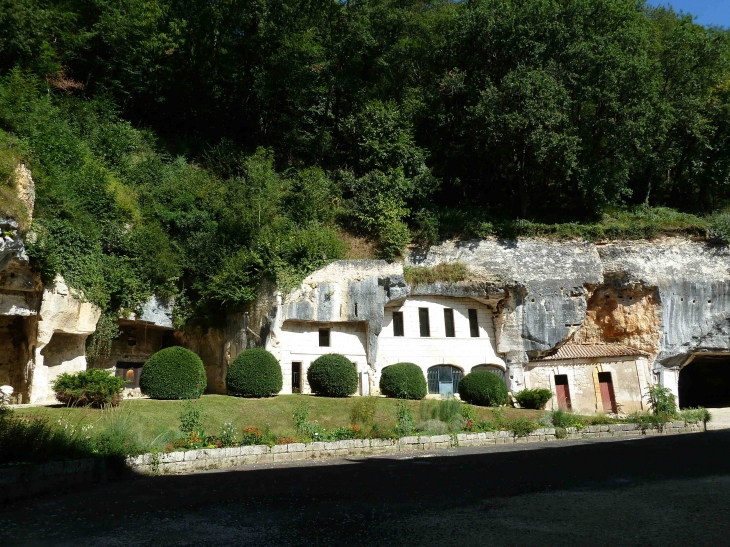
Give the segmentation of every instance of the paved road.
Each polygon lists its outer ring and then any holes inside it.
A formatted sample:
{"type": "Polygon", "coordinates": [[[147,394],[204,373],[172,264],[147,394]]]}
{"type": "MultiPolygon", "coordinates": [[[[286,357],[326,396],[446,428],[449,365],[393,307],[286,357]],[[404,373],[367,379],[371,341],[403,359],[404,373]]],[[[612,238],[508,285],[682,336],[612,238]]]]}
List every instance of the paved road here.
{"type": "Polygon", "coordinates": [[[412,457],[394,456],[352,460],[248,466],[232,470],[183,476],[144,478],[92,487],[0,507],[0,545],[5,546],[276,546],[422,546],[487,546],[618,545],[655,546],[730,545],[730,429],[699,434],[629,440],[570,441],[428,452],[412,457]]]}
{"type": "Polygon", "coordinates": [[[724,429],[730,428],[730,407],[723,408],[708,408],[712,416],[712,420],[707,424],[707,428],[711,430],[724,429]]]}

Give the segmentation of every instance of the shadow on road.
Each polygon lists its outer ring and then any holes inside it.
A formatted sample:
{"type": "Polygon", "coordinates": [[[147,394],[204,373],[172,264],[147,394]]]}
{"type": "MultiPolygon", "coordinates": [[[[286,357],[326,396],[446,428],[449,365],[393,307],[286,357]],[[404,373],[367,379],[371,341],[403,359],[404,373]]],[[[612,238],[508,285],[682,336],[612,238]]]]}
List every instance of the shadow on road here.
{"type": "Polygon", "coordinates": [[[66,522],[83,521],[67,529],[61,524],[56,537],[62,538],[72,534],[78,539],[135,519],[165,512],[169,521],[206,513],[205,522],[213,523],[221,514],[258,515],[257,522],[279,528],[279,544],[315,544],[290,538],[322,537],[323,526],[335,544],[381,544],[354,541],[369,529],[394,517],[409,518],[422,514],[479,506],[483,508],[515,496],[562,491],[584,492],[618,489],[673,480],[700,480],[730,474],[730,430],[688,435],[649,438],[620,442],[604,442],[569,445],[562,443],[514,446],[510,451],[462,454],[413,458],[383,457],[274,468],[246,467],[220,472],[178,476],[145,477],[3,506],[0,523],[10,518],[21,527],[32,529],[40,515],[63,514],[66,522]]]}

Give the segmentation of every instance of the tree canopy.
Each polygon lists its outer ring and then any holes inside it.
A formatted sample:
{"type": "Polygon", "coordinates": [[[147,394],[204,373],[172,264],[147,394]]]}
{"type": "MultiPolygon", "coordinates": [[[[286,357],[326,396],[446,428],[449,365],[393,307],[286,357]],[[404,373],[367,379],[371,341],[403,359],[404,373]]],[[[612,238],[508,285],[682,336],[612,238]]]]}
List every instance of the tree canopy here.
{"type": "Polygon", "coordinates": [[[718,219],[730,199],[730,31],[696,25],[690,17],[637,0],[177,0],[0,0],[0,160],[21,158],[31,165],[38,184],[37,241],[30,249],[35,264],[49,277],[61,272],[112,315],[135,307],[152,294],[176,296],[179,321],[241,307],[254,298],[259,281],[266,276],[287,287],[315,268],[346,253],[342,234],[355,234],[373,240],[379,255],[392,260],[410,243],[431,243],[446,235],[471,236],[492,233],[500,226],[583,224],[634,212],[645,220],[662,214],[685,226],[689,214],[718,219]]]}

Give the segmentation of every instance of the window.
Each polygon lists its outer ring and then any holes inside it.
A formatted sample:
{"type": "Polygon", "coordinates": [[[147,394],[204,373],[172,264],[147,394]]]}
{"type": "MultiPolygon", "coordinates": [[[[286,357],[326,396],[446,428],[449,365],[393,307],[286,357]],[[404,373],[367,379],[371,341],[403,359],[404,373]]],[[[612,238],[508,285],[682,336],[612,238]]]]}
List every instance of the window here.
{"type": "Polygon", "coordinates": [[[476,309],[468,309],[468,315],[470,327],[470,333],[471,337],[479,337],[479,329],[478,318],[476,309]]]}
{"type": "Polygon", "coordinates": [[[403,312],[393,312],[393,326],[394,336],[400,336],[400,337],[404,336],[404,331],[403,312]]]}
{"type": "Polygon", "coordinates": [[[454,318],[453,309],[444,309],[445,333],[446,337],[455,337],[454,318]]]}
{"type": "Polygon", "coordinates": [[[319,328],[319,347],[330,347],[330,328],[319,328]]]}
{"type": "Polygon", "coordinates": [[[118,362],[116,368],[116,376],[122,378],[126,383],[125,388],[133,389],[139,387],[139,379],[142,369],[143,363],[127,362],[118,362]]]}
{"type": "Polygon", "coordinates": [[[302,362],[292,362],[292,393],[301,393],[301,368],[302,362]]]}
{"type": "Polygon", "coordinates": [[[419,317],[420,337],[430,337],[430,328],[429,315],[428,308],[419,308],[419,317]]]}

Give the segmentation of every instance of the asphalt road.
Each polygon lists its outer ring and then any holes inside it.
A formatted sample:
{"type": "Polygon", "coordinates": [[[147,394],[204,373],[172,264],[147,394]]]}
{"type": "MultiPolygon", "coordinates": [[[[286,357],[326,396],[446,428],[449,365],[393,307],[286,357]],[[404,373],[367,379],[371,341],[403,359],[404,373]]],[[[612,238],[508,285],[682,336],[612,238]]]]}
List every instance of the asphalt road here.
{"type": "Polygon", "coordinates": [[[400,456],[252,466],[231,470],[170,477],[137,478],[0,506],[0,545],[5,546],[319,546],[375,545],[380,546],[545,546],[562,545],[712,546],[730,545],[730,430],[698,434],[623,440],[570,441],[428,452],[409,457],[400,456]]]}

